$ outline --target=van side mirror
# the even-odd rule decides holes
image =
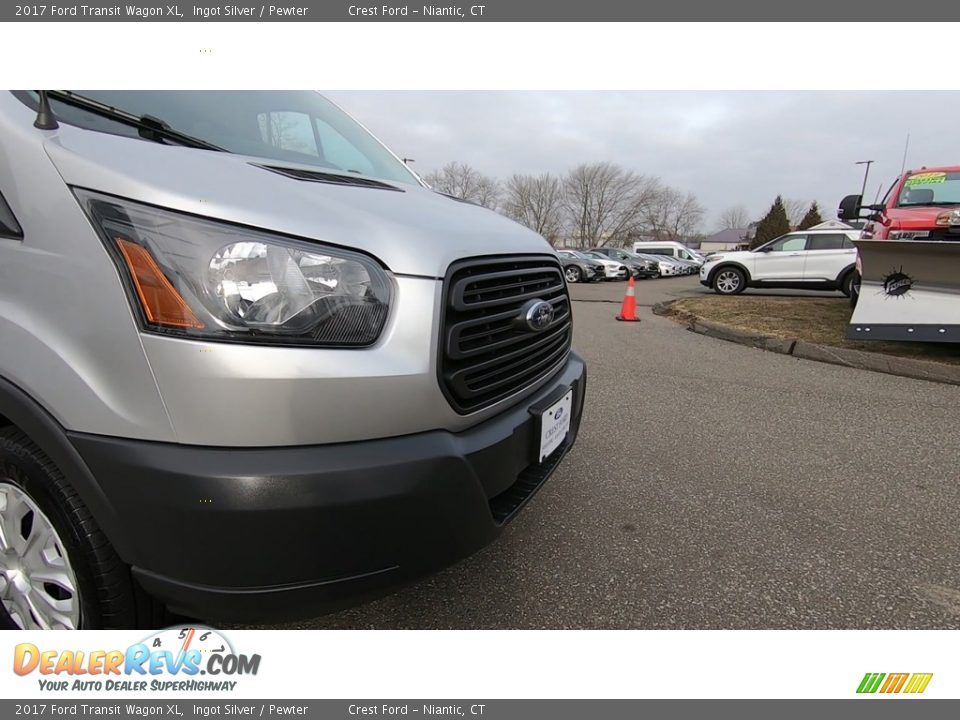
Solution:
[[[842,220],[859,220],[862,200],[862,195],[847,195],[840,203],[838,210],[838,218]]]

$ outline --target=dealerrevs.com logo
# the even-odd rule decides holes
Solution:
[[[122,650],[42,649],[31,643],[22,643],[15,646],[13,670],[19,676],[37,675],[40,690],[55,691],[233,691],[238,683],[237,677],[257,675],[262,656],[237,653],[229,641],[217,631],[203,627],[178,627],[164,630]]]

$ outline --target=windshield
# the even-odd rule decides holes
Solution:
[[[960,204],[960,172],[938,172],[923,172],[910,175],[904,182],[897,201],[897,207]]]
[[[419,184],[414,174],[361,126],[322,95],[311,91],[74,91],[79,95],[136,116],[152,116],[168,124],[172,129],[207,142],[229,152],[271,160],[315,166],[337,173],[353,173],[401,183]],[[52,109],[58,120],[99,131],[138,137],[137,129],[51,98]]]

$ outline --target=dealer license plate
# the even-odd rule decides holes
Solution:
[[[540,423],[540,445],[538,462],[541,462],[562,444],[566,438],[570,428],[572,411],[572,402],[573,390],[571,389],[558,401],[542,412]]]

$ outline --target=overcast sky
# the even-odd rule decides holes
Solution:
[[[502,178],[515,174],[561,173],[580,163],[607,160],[641,173],[656,175],[672,186],[695,193],[707,210],[703,232],[714,230],[719,214],[729,206],[743,204],[756,218],[765,213],[775,196],[820,201],[824,217],[833,217],[841,196],[860,191],[864,169],[854,161],[873,160],[866,195],[871,201],[882,183],[884,193],[899,172],[907,133],[911,136],[906,165],[960,164],[960,92],[601,92],[509,92],[339,91],[325,93],[363,123],[399,155],[416,159],[413,167],[423,175],[453,160],[466,162],[486,174]]]

